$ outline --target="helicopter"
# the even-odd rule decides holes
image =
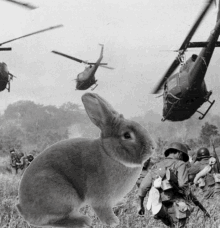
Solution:
[[[214,0],[210,0],[204,7],[179,49],[177,50],[178,54],[164,75],[156,86],[152,92],[155,94],[159,92],[163,87],[163,116],[162,121],[168,120],[171,121],[182,121],[188,119],[196,112],[200,114],[199,118],[200,120],[204,118],[215,102],[215,100],[211,101],[209,100],[212,93],[212,91],[208,91],[204,80],[212,55],[214,51],[215,47],[220,47],[220,42],[218,42],[218,38],[220,33],[220,7],[218,7],[217,18],[216,24],[209,37],[206,42],[190,42],[192,37],[206,14],[210,8]],[[185,61],[185,51],[187,51],[187,48],[202,48],[199,54],[200,55],[192,54],[190,58]],[[205,112],[203,113],[197,110],[206,102],[209,102],[209,106]],[[179,72],[174,74],[173,73],[180,64]]]
[[[103,56],[104,45],[103,44],[99,44],[101,47],[101,51],[100,56],[97,61],[97,62],[94,63],[82,60],[56,51],[53,51],[51,52],[65,57],[76,61],[82,63],[89,65],[89,66],[85,68],[85,70],[77,75],[76,82],[76,90],[86,90],[92,86],[92,85],[96,85],[90,90],[93,90],[98,86],[97,81],[95,78],[95,74],[99,66],[102,67],[113,70],[114,68],[106,66],[108,64],[106,63],[101,63]]]
[[[0,62],[0,92],[6,89],[10,92],[10,83],[11,81],[15,76],[9,72],[8,68],[6,63],[2,62]],[[33,35],[44,32],[50,30],[58,28],[64,26],[62,25],[57,25],[52,27],[51,27],[41,30],[28,34],[12,39],[2,43],[0,43],[0,46],[2,46],[2,45],[19,39]],[[0,51],[10,51],[13,49],[10,47],[0,47]]]

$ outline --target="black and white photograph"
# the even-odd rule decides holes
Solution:
[[[0,228],[167,228],[220,228],[220,49],[220,0],[61,0],[0,0],[0,27],[1,31],[0,44]]]

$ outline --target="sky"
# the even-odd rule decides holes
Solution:
[[[34,10],[28,10],[3,0],[0,0],[1,12],[0,16],[1,32],[0,43],[35,31],[60,24],[64,24],[64,27],[12,42],[3,46],[12,48],[12,52],[0,52],[0,61],[7,64],[10,72],[16,76],[11,84],[11,92],[4,91],[0,93],[0,112],[4,111],[8,105],[20,100],[31,100],[39,104],[60,106],[68,101],[82,105],[81,96],[86,92],[91,92],[91,90],[83,91],[76,91],[74,78],[85,69],[85,65],[51,53],[53,49],[84,60],[96,62],[100,53],[99,43],[105,44],[103,62],[116,69],[110,70],[99,67],[95,75],[98,80],[98,86],[93,92],[97,93],[111,103],[115,109],[126,117],[139,116],[150,110],[162,114],[162,99],[150,93],[176,56],[176,52],[171,51],[179,48],[206,1],[202,0],[168,0],[164,1],[158,0],[80,0],[76,1],[68,0],[24,0],[39,7]],[[216,49],[214,53],[205,78],[208,89],[214,91],[211,99],[217,99],[212,109],[212,113],[217,113],[220,108],[220,93],[219,89],[220,81],[218,73],[220,69],[220,50]],[[206,41],[215,24],[216,18],[216,8],[212,7],[191,41]],[[190,57],[193,52],[186,52],[186,58]],[[199,49],[194,49],[194,53],[199,53]],[[207,108],[209,104],[205,104],[202,110]]]

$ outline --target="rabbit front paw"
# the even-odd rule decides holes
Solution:
[[[113,208],[108,207],[102,208],[104,207],[95,207],[97,208],[93,208],[96,213],[96,214],[102,223],[108,225],[112,227],[114,227],[119,224],[119,220],[118,217],[116,217],[112,209]]]

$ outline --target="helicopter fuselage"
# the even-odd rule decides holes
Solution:
[[[214,103],[209,101],[209,98],[212,93],[210,90],[208,93],[204,79],[212,56],[217,43],[220,32],[220,20],[218,20],[214,29],[209,36],[208,41],[203,44],[203,48],[198,56],[194,54],[181,66],[179,72],[171,76],[168,79],[164,85],[164,90],[163,97],[164,101],[163,112],[163,120],[180,121],[185,120],[191,117],[196,111],[200,113],[197,109],[205,102],[207,101],[211,104],[205,113],[200,119],[204,118],[204,117]]]
[[[3,61],[1,64],[0,62],[0,91],[2,91],[6,89],[7,85],[9,82],[9,74],[7,66]]]
[[[207,90],[206,85],[204,80],[199,86],[192,87],[190,83],[191,74],[185,70],[184,71],[177,73],[170,77],[164,87],[163,99],[164,101],[163,114],[163,118],[168,120],[177,121],[182,121],[191,117],[204,102],[208,99],[211,94]]]
[[[92,85],[96,83],[97,80],[95,78],[95,73],[97,69],[95,65],[87,67],[86,67],[84,71],[78,74],[77,76],[76,83],[77,81],[76,88],[78,90],[85,90],[92,86]]]
[[[101,54],[99,58],[95,64],[88,67],[86,67],[84,71],[78,74],[76,81],[77,82],[76,87],[77,90],[85,90],[89,88],[94,84],[96,84],[97,80],[95,78],[95,74],[97,70],[100,65],[101,61],[103,57],[103,47],[101,53]]]

